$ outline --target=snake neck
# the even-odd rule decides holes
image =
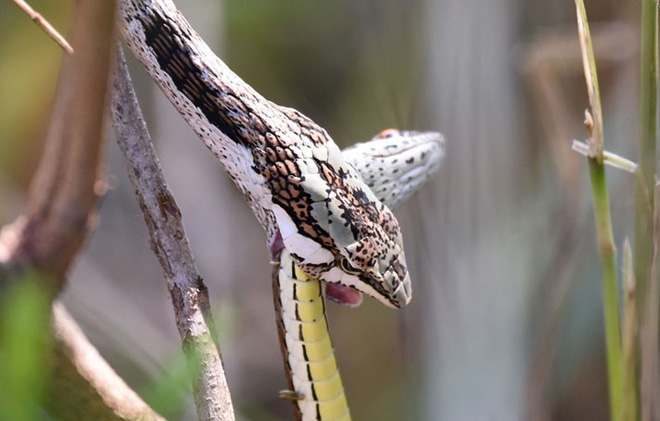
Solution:
[[[317,279],[308,276],[297,266],[286,248],[281,253],[279,267],[275,266],[273,280],[274,298],[278,320],[278,332],[290,390],[283,392],[282,396],[293,400],[298,420],[350,420],[350,415],[328,328],[321,282]]]

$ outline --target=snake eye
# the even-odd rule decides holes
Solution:
[[[340,266],[343,271],[349,274],[356,275],[360,274],[361,271],[352,266],[345,257],[342,256],[339,261]]]
[[[400,130],[391,128],[389,129],[383,130],[383,131],[379,133],[377,137],[380,139],[390,138],[398,135],[401,133]]]

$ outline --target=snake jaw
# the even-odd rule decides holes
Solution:
[[[384,271],[380,274],[378,261],[373,268],[359,273],[349,273],[342,269],[342,264],[337,264],[315,275],[327,284],[326,291],[327,297],[340,304],[350,307],[355,307],[361,304],[362,293],[372,297],[390,308],[403,308],[411,302],[412,292],[410,277],[406,265],[404,252],[399,252],[395,257],[391,258],[390,263]]]
[[[303,271],[310,276],[320,279],[327,284],[326,291],[327,297],[338,303],[351,307],[359,306],[362,301],[362,294],[367,294],[387,306],[393,308],[402,308],[411,302],[411,286],[403,249],[402,237],[397,225],[375,225],[371,234],[333,253],[316,245],[312,248],[308,240],[296,232],[282,240],[288,250],[297,250],[290,253]],[[328,255],[318,260],[318,254]],[[315,253],[312,249],[321,248]],[[282,225],[286,229],[286,223]]]

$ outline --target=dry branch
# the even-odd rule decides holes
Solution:
[[[23,0],[13,0],[16,5],[25,13],[29,16],[32,21],[43,30],[59,45],[63,48],[66,53],[73,54],[74,50],[66,40],[51,24]]]
[[[50,389],[57,391],[56,398],[48,401],[48,408],[51,415],[58,419],[131,420],[137,419],[147,421],[163,419],[144,403],[140,397],[118,376],[88,340],[61,303],[53,304],[53,319],[52,323],[56,344],[56,360]]]
[[[118,47],[118,59],[115,69],[114,88],[112,96],[112,113],[119,145],[124,155],[130,179],[132,183],[149,232],[152,248],[164,271],[174,308],[177,326],[193,378],[193,389],[199,420],[234,420],[233,409],[217,343],[213,335],[214,329],[206,286],[199,274],[183,228],[180,211],[166,184],[130,80],[123,55]]]
[[[64,58],[53,110],[40,163],[31,183],[26,210],[11,226],[5,228],[0,237],[0,264],[19,266],[34,266],[44,270],[63,282],[66,271],[83,244],[93,216],[97,199],[95,188],[101,165],[102,155],[104,114],[114,31],[113,19],[115,8],[114,2],[79,1],[76,5],[75,17],[70,36],[78,54]]]

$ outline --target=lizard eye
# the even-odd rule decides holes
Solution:
[[[398,135],[401,133],[400,130],[391,128],[389,129],[383,130],[383,131],[379,133],[377,137],[381,139],[390,138]]]
[[[342,256],[339,261],[340,266],[343,271],[349,274],[356,275],[360,274],[361,271],[352,266],[345,257]]]

